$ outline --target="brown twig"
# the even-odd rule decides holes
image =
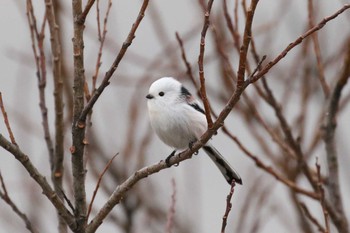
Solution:
[[[327,232],[324,228],[318,221],[315,217],[313,217],[306,205],[304,203],[300,202],[299,205],[301,208],[306,217],[317,227],[319,231],[325,233]]]
[[[77,22],[81,23],[79,24],[84,24],[87,16],[89,12],[95,1],[96,0],[89,0],[86,5],[83,12],[79,15],[78,14],[78,18]]]
[[[203,102],[206,117],[209,130],[211,127],[212,129],[213,122],[211,116],[210,107],[209,102],[207,97],[205,81],[204,72],[204,65],[203,65],[205,46],[205,39],[208,28],[210,23],[209,19],[211,10],[213,4],[213,0],[209,0],[207,5],[206,8],[204,16],[204,22],[201,34],[200,43],[200,51],[198,59],[199,74],[200,82],[200,96]]]
[[[6,126],[12,145],[13,144],[17,146],[17,143],[16,142],[12,131],[10,125],[8,118],[7,113],[4,106],[2,97],[2,93],[0,91],[0,106],[1,110],[4,120],[4,122]]]
[[[139,12],[138,16],[136,20],[132,26],[130,31],[123,45],[113,63],[109,70],[106,72],[105,76],[100,85],[96,90],[94,94],[84,108],[79,117],[79,120],[80,124],[84,125],[85,120],[88,113],[89,113],[99,97],[102,93],[104,89],[108,86],[110,82],[109,81],[115,71],[118,67],[120,62],[124,56],[128,48],[131,44],[133,40],[135,37],[135,33],[143,18],[147,7],[149,2],[149,0],[144,0]]]
[[[319,72],[318,77],[325,96],[327,99],[331,91],[330,90],[328,84],[326,83],[324,70],[321,53],[319,41],[317,32],[314,32],[311,37],[313,42],[313,46],[316,57],[317,62],[318,74]],[[309,26],[310,28],[314,27],[314,13],[313,0],[308,0],[308,20]]]
[[[101,174],[99,175],[97,183],[95,188],[93,194],[90,204],[89,203],[88,210],[86,219],[88,222],[88,219],[90,215],[92,208],[92,206],[96,196],[98,190],[101,182],[104,175],[111,165],[114,159],[119,153],[117,153],[109,160]]]
[[[171,197],[171,204],[168,212],[167,219],[166,228],[165,232],[167,233],[171,233],[174,223],[175,212],[176,196],[176,185],[174,177],[173,179],[172,177],[171,182],[173,191]]]
[[[278,56],[263,67],[263,69],[250,79],[250,82],[253,83],[260,79],[263,76],[273,67],[282,59],[287,55],[289,51],[290,51],[296,46],[300,44],[303,40],[317,31],[323,28],[327,23],[335,18],[341,14],[345,11],[350,8],[350,4],[345,4],[343,7],[333,14],[325,18],[317,24],[317,25],[310,29],[298,38],[293,42],[288,45]]]
[[[196,83],[192,70],[191,64],[188,62],[186,54],[183,43],[183,41],[177,31],[175,34],[181,50],[182,59],[186,67],[186,72],[187,74],[190,78],[193,84],[197,86]]]
[[[26,227],[29,231],[33,233],[37,233],[38,232],[32,225],[32,224],[28,218],[23,212],[19,210],[17,206],[12,200],[8,194],[7,189],[4,182],[1,172],[0,173],[0,181],[3,192],[0,189],[0,198],[4,200],[12,209],[24,222]]]
[[[226,209],[223,218],[222,222],[221,233],[224,233],[226,228],[228,216],[231,210],[232,206],[231,200],[234,192],[235,182],[236,181],[232,180],[230,191],[226,198]]]
[[[316,158],[316,162],[317,178],[317,182],[318,190],[320,197],[320,202],[323,212],[324,219],[325,223],[325,233],[330,233],[329,219],[329,215],[325,205],[325,193],[322,184],[321,170],[321,166],[318,163],[318,158]]]
[[[242,45],[241,44],[239,59],[239,64],[237,74],[237,87],[235,88],[239,89],[243,87],[244,82],[245,78],[245,74],[247,58],[247,54],[252,35],[252,33],[251,29],[253,21],[255,10],[259,1],[260,0],[252,0],[249,8],[247,12],[247,16],[245,26]]]

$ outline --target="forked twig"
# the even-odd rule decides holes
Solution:
[[[8,118],[3,102],[2,98],[2,94],[0,91],[0,106],[4,120],[7,130],[8,131],[11,142],[13,144],[17,146],[17,143],[16,142],[12,131],[10,125]]]

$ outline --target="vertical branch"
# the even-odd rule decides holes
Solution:
[[[252,0],[249,8],[247,12],[247,16],[246,20],[244,33],[243,38],[243,42],[241,48],[240,47],[239,64],[237,74],[237,89],[241,89],[244,83],[244,79],[246,67],[247,55],[248,50],[252,35],[252,33],[251,29],[254,15],[256,7],[259,1],[260,0]]]
[[[231,184],[231,186],[229,194],[227,195],[226,202],[226,208],[223,218],[221,230],[221,233],[224,233],[225,231],[225,230],[227,223],[227,219],[232,207],[232,205],[231,201],[234,191],[235,183],[234,179]]]
[[[205,46],[205,39],[207,31],[208,28],[210,23],[209,18],[211,10],[213,4],[213,0],[209,0],[205,12],[204,19],[204,23],[201,34],[200,43],[200,53],[198,58],[199,74],[201,86],[200,87],[200,93],[203,103],[205,109],[205,113],[209,129],[212,128],[213,122],[211,116],[210,106],[207,97],[205,82],[204,71],[204,65],[203,65]]]
[[[341,96],[342,91],[348,80],[350,76],[350,38],[348,41],[348,45],[344,61],[344,67],[342,72],[333,90],[332,90],[328,104],[326,108],[326,112],[325,121],[323,129],[323,138],[325,143],[329,173],[328,184],[327,184],[330,197],[330,201],[332,206],[333,206],[337,216],[336,220],[333,219],[338,230],[341,233],[349,232],[349,228],[347,219],[345,213],[343,209],[343,205],[342,198],[340,192],[338,161],[338,156],[335,143],[335,131],[337,122],[336,117],[338,110],[339,101]]]
[[[79,21],[82,13],[82,0],[73,0],[72,3],[74,26],[73,48],[74,62],[74,73],[73,96],[73,113],[72,136],[72,140],[73,144],[71,148],[72,159],[71,157],[72,165],[74,198],[75,204],[75,220],[77,224],[77,232],[84,232],[86,224],[86,213],[87,209],[86,204],[85,179],[84,154],[85,130],[85,121],[79,121],[79,117],[84,107],[84,85],[85,81],[84,66],[84,47],[83,36],[85,17],[83,21]]]
[[[63,170],[64,146],[64,135],[63,112],[63,95],[62,90],[63,84],[61,70],[61,45],[59,35],[59,27],[57,23],[56,18],[54,7],[52,0],[45,0],[46,8],[46,15],[49,27],[50,35],[51,48],[53,63],[54,94],[55,114],[55,144],[54,157],[52,167],[52,173],[51,177],[53,181],[55,191],[58,193],[59,197],[63,200],[63,197],[61,193],[62,187]],[[60,232],[67,232],[66,225],[61,217],[59,217],[59,228]]]

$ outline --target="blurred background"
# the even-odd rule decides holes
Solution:
[[[198,64],[200,33],[203,26],[205,1],[155,0],[150,2],[134,40],[107,87],[94,107],[87,133],[86,162],[86,195],[89,204],[99,175],[113,156],[119,153],[103,178],[94,203],[90,219],[97,213],[117,186],[138,169],[158,162],[168,156],[172,150],[160,141],[150,127],[145,97],[152,81],[164,76],[176,77],[193,93],[197,93],[199,85]],[[243,180],[243,186],[237,185],[234,191],[226,232],[317,232],[317,227],[306,217],[299,204],[304,203],[313,216],[324,226],[323,212],[320,202],[293,190],[262,169],[237,145],[232,136],[236,137],[248,151],[280,175],[306,190],[314,191],[294,158],[274,106],[268,100],[268,88],[260,81],[247,88],[239,102],[225,121],[226,132],[219,130],[212,142],[239,173]],[[221,174],[207,156],[201,151],[197,155],[175,167],[163,170],[142,180],[134,186],[120,204],[116,206],[100,227],[97,232],[168,232],[167,223],[173,195],[176,199],[173,232],[220,232],[226,201],[230,188]],[[327,181],[328,172],[325,145],[321,135],[328,101],[320,81],[322,76],[331,92],[342,71],[350,36],[350,12],[346,11],[315,34],[315,38],[310,37],[292,51],[265,75],[266,82],[278,103],[294,138],[299,144],[310,170],[316,174],[316,157],[320,165],[322,177]],[[14,135],[19,146],[43,175],[50,181],[50,162],[44,138],[39,100],[38,78],[27,17],[26,1],[3,0],[0,4],[0,53],[1,74],[0,89]],[[214,113],[219,114],[233,93],[246,16],[245,11],[251,1],[214,1],[206,41],[204,65],[208,97]],[[286,0],[274,1],[266,0],[258,3],[252,28],[255,52],[249,50],[247,76],[258,66],[256,56],[268,56],[263,65],[278,56],[286,46],[324,18],[333,14],[349,1],[342,0],[292,1]],[[0,171],[11,199],[28,217],[38,232],[58,232],[56,211],[18,161],[6,151],[1,149]],[[63,187],[68,198],[73,198],[70,156],[72,112],[73,56],[72,48],[73,28],[71,2],[54,0],[61,41],[64,114],[64,164]],[[106,27],[107,31],[97,78],[97,87],[117,55],[139,11],[142,1],[125,1],[112,1]],[[337,114],[336,145],[338,154],[340,187],[345,216],[350,217],[349,152],[349,113],[350,87],[345,85]],[[96,7],[94,4],[87,18],[84,36],[85,51],[84,58],[86,80],[91,90],[100,46]],[[49,30],[46,24],[43,48],[46,55],[47,84],[45,92],[50,132],[54,139],[55,112],[53,94],[52,61]],[[25,225],[4,201],[0,198],[0,232],[26,232]],[[43,1],[32,1],[39,30],[42,24],[45,8]],[[99,1],[100,32],[102,32],[109,1]],[[195,82],[190,79],[175,32],[180,36]],[[1,119],[0,133],[8,138],[5,125]],[[233,25],[234,33],[230,32],[229,18]],[[337,232],[337,228],[331,223],[331,232]]]

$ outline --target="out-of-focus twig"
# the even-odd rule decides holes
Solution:
[[[313,217],[306,205],[303,203],[301,202],[299,203],[300,207],[307,218],[317,227],[320,232],[324,233],[328,233],[315,217]]]
[[[318,33],[316,32],[314,33],[313,33],[311,37],[312,39],[314,50],[316,56],[318,72],[318,77],[325,96],[327,99],[331,91],[330,90],[328,84],[326,83],[324,70],[320,46],[318,38]],[[314,13],[313,0],[308,0],[308,23],[310,28],[314,27]]]
[[[4,104],[3,103],[2,94],[0,91],[0,106],[1,110],[7,130],[12,144],[17,145],[16,140],[15,142],[15,138],[11,129],[7,114],[7,112],[6,112]]]
[[[165,232],[167,233],[171,233],[174,223],[175,213],[176,195],[176,185],[174,177],[173,179],[172,177],[171,182],[173,191],[171,197],[171,204],[168,213],[167,219],[166,228]]]
[[[235,183],[234,179],[231,184],[230,192],[229,193],[226,198],[226,209],[223,218],[222,222],[221,233],[224,233],[226,228],[228,216],[231,210],[232,206],[231,200],[234,192]]]
[[[0,198],[4,200],[12,209],[24,222],[26,227],[29,231],[33,233],[37,233],[38,231],[34,228],[32,224],[28,218],[23,212],[19,210],[17,206],[12,200],[8,194],[7,189],[4,182],[1,172],[0,173],[0,180],[1,186],[3,191],[0,190]]]

